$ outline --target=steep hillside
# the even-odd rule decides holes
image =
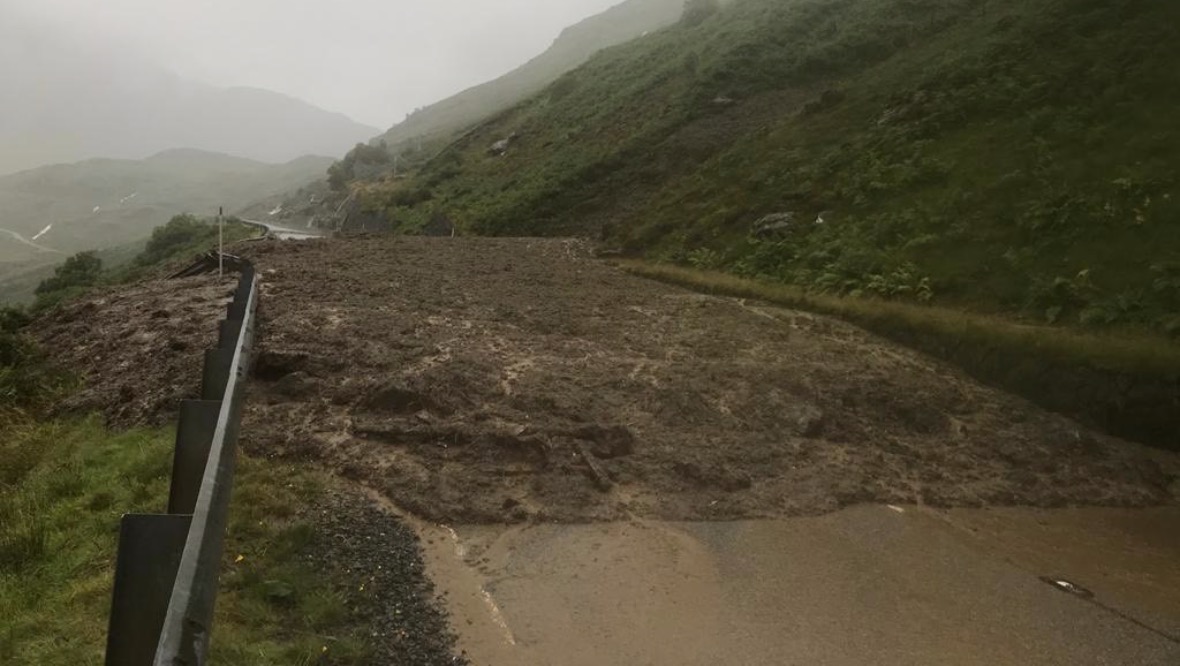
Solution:
[[[75,164],[57,165],[0,177],[0,286],[27,287],[33,278],[19,280],[17,276],[59,261],[78,251],[114,247],[141,239],[179,212],[214,214],[219,206],[225,206],[227,214],[262,198],[297,188],[322,173],[331,162],[330,158],[304,157],[282,165],[272,165],[218,154],[175,149],[144,160],[93,160]]]
[[[469,232],[489,234],[587,234],[634,253],[794,283],[818,290],[957,304],[988,311],[1022,312],[1037,320],[1180,327],[1180,200],[1176,196],[1180,141],[1174,119],[1180,93],[1180,5],[1149,0],[742,0],[722,11],[710,2],[673,28],[601,53],[530,99],[486,121],[425,166],[414,179],[364,186],[365,204],[413,230],[441,212]],[[515,136],[502,156],[491,145]]]
[[[120,53],[119,45],[89,43],[61,34],[60,30],[6,9],[0,24],[0,78],[4,83],[4,103],[0,105],[0,175],[49,164],[99,157],[140,159],[169,148],[184,147],[219,152],[270,162],[284,162],[306,154],[338,155],[356,142],[369,138],[380,131],[285,95],[249,88],[222,89],[186,80]]]
[[[621,4],[566,29],[547,51],[515,70],[495,80],[480,85],[410,114],[405,121],[394,126],[381,137],[392,147],[410,140],[438,138],[465,129],[492,114],[505,109],[538,92],[561,75],[583,63],[595,52],[630,40],[673,23],[680,17],[684,4],[683,0],[625,0]]]

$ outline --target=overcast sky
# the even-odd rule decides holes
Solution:
[[[332,111],[342,112],[361,122],[384,128],[402,120],[408,112],[511,70],[546,49],[564,27],[602,11],[622,0],[288,0],[0,0],[0,22],[4,9],[21,11],[59,25],[85,41],[109,42],[187,78],[219,86],[254,86],[292,95]]]

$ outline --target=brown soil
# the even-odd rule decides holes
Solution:
[[[174,421],[181,400],[195,398],[199,394],[204,351],[217,343],[217,321],[224,317],[237,277],[200,276],[181,280],[160,280],[101,290],[58,308],[34,322],[30,330],[59,365],[80,375],[83,387],[59,405],[59,411],[102,411],[112,426],[161,425]]]
[[[705,296],[628,276],[593,258],[581,242],[551,240],[362,238],[257,246],[247,251],[264,277],[256,376],[243,426],[243,444],[255,454],[316,459],[378,490],[403,507],[431,520],[461,522],[582,521],[637,516],[671,519],[711,519],[820,513],[862,502],[922,503],[943,506],[1022,505],[1149,505],[1174,501],[1168,488],[1174,479],[1141,447],[1095,433],[1016,398],[978,385],[952,369],[833,319],[731,299]]]

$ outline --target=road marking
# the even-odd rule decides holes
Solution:
[[[481,587],[480,589],[483,597],[489,609],[494,622],[503,629],[506,643],[515,646],[516,642],[512,632],[501,610],[491,595],[486,589]]]
[[[481,585],[479,589],[482,598],[494,623],[502,629],[506,643],[513,646],[517,644],[514,636],[502,611],[488,590]],[[456,555],[461,562],[465,560],[468,549],[463,545],[457,532],[451,527],[447,525],[439,525],[449,536],[453,544]]]
[[[33,242],[14,231],[7,229],[0,228],[0,232],[6,233],[10,235],[19,242],[32,247],[41,251],[59,254],[64,254],[66,253]]]

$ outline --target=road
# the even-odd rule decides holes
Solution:
[[[44,246],[26,238],[17,232],[8,229],[0,228],[0,233],[4,233],[9,235],[19,242],[23,244],[38,250],[39,251],[60,254],[64,254],[63,252]]]
[[[1019,510],[936,512],[914,507],[861,506],[823,517],[725,522],[667,522],[639,520],[586,526],[458,527],[417,526],[428,555],[428,572],[442,591],[462,647],[474,663],[486,666],[645,664],[652,666],[800,664],[873,665],[968,664],[1172,666],[1180,661],[1180,535],[1168,530],[1180,522],[1178,510]],[[1041,575],[1066,578],[1095,592],[1092,600],[1063,592],[1040,580]]]
[[[267,235],[283,240],[306,240],[325,237],[325,235],[321,230],[313,228],[296,229],[262,221],[243,219],[242,222],[250,225],[259,226],[265,229]]]

